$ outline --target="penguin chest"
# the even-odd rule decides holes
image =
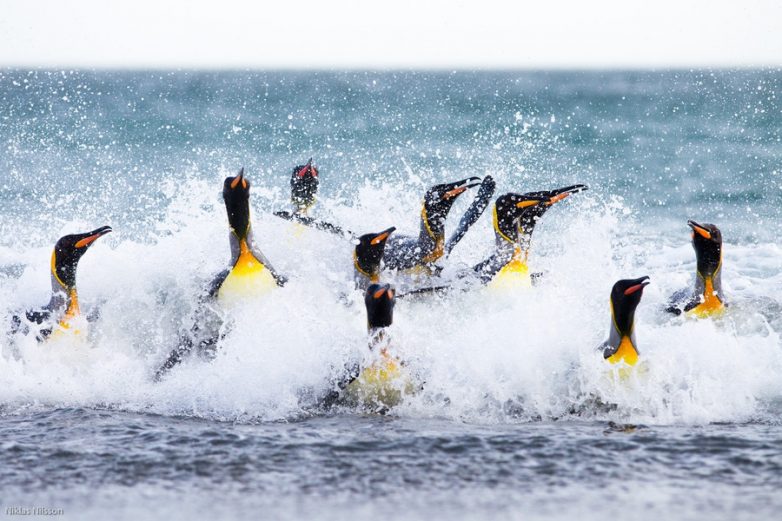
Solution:
[[[489,288],[498,289],[529,288],[532,284],[530,273],[527,264],[521,260],[517,259],[513,259],[502,267],[495,275],[489,283]]]
[[[716,293],[711,279],[707,279],[705,283],[705,288],[702,301],[700,304],[687,312],[688,315],[698,318],[704,318],[718,316],[724,312],[725,306]]]
[[[622,362],[630,366],[636,365],[638,358],[638,354],[629,337],[625,336],[622,338],[618,348],[614,354],[607,358],[607,361],[614,365]]]
[[[77,296],[72,293],[67,309],[56,325],[52,329],[51,333],[48,338],[49,342],[55,341],[57,342],[62,341],[83,340],[87,329],[87,321],[85,317],[81,315]]]
[[[400,403],[403,396],[413,392],[413,385],[411,380],[395,358],[388,356],[383,357],[364,369],[357,378],[345,389],[350,400],[362,405],[373,407],[383,406],[392,407]]]
[[[221,285],[217,295],[218,302],[225,305],[231,305],[237,302],[265,294],[276,286],[276,282],[268,269],[250,252],[246,251],[241,253],[235,264]]]

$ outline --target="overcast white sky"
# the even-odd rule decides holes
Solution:
[[[647,0],[542,0],[535,2],[504,0],[293,0],[263,1],[215,0],[0,0],[0,66],[243,68],[393,68],[490,68],[782,66],[782,0]]]

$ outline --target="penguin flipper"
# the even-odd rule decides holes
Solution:
[[[359,377],[361,368],[357,362],[349,365],[345,366],[345,371],[333,382],[333,386],[320,401],[321,408],[325,409],[329,409],[340,403],[344,398],[343,394],[345,389]]]
[[[278,217],[323,231],[329,232],[350,239],[355,238],[355,234],[329,222],[313,218],[312,217],[299,215],[285,210],[275,211],[273,214]]]
[[[173,368],[182,362],[192,351],[192,343],[188,336],[181,336],[179,344],[169,355],[163,364],[158,368],[153,377],[153,381],[157,383],[161,381],[164,376]]]
[[[665,310],[668,313],[678,316],[696,306],[699,302],[698,298],[693,296],[690,290],[686,289],[681,289],[673,294],[669,299],[669,303]]]
[[[206,298],[216,298],[218,294],[220,288],[230,273],[230,269],[225,269],[217,274],[207,287]],[[201,304],[203,304],[203,297],[202,300]]]
[[[445,249],[445,255],[449,255],[452,250],[464,236],[472,225],[477,221],[488,206],[494,193],[496,187],[496,183],[490,175],[487,175],[481,183],[478,193],[468,209],[462,217],[456,229],[446,242]]]
[[[288,280],[288,277],[280,273],[272,266],[270,262],[261,251],[257,247],[253,247],[253,254],[257,259],[259,261],[268,269],[272,276],[275,280],[278,286],[283,287]]]
[[[419,296],[434,294],[442,296],[448,293],[453,287],[446,285],[441,285],[439,286],[434,286],[421,288],[417,288],[403,293],[397,294],[397,299],[401,299]]]
[[[217,274],[207,287],[205,294],[199,298],[199,304],[194,314],[193,323],[189,332],[181,332],[177,347],[172,350],[163,364],[158,368],[153,377],[153,381],[158,382],[173,368],[178,365],[191,354],[196,344],[199,348],[199,353],[204,353],[213,355],[219,336],[219,327],[222,323],[222,318],[209,307],[209,303],[216,299],[221,286],[231,272],[227,269]],[[205,331],[205,326],[211,326],[212,334]]]

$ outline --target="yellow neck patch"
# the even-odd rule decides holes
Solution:
[[[628,365],[632,366],[636,365],[638,358],[638,353],[632,343],[628,336],[623,336],[617,350],[614,354],[607,358],[606,360],[612,364],[623,362]]]
[[[276,283],[270,272],[253,254],[243,239],[240,243],[240,254],[229,274],[223,282],[218,292],[218,301],[224,304],[231,304],[239,300],[261,295],[275,287]]]
[[[75,288],[69,289],[68,300],[68,306],[64,314],[59,321],[57,326],[53,330],[50,338],[56,338],[65,335],[81,335],[82,332],[79,326],[80,321],[78,320],[81,315],[80,310],[77,292]]]
[[[440,237],[439,239],[435,239],[435,248],[433,252],[426,256],[422,259],[424,263],[430,263],[434,262],[442,257],[444,253],[444,238]]]
[[[712,277],[704,277],[704,285],[703,302],[686,313],[690,316],[693,316],[699,318],[704,318],[721,315],[724,311],[725,306],[719,298],[714,289]]]

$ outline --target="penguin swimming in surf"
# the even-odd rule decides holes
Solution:
[[[224,310],[261,296],[279,286],[283,286],[287,280],[285,276],[277,272],[253,241],[249,204],[250,184],[244,175],[242,168],[237,176],[224,179],[223,196],[230,228],[229,237],[231,256],[230,267],[219,273],[209,285],[206,294],[201,299],[194,324],[189,333],[180,337],[180,345],[171,353],[154,377],[158,381],[167,371],[178,364],[195,349],[201,355],[207,358],[213,358],[223,320],[211,307],[215,303]]]
[[[310,158],[306,164],[294,167],[290,180],[292,212],[283,210],[274,212],[275,216],[307,226],[347,237],[352,237],[351,233],[336,225],[319,219],[314,218],[308,215],[309,211],[316,202],[319,185],[319,171]]]
[[[495,235],[495,252],[487,259],[472,268],[484,283],[499,286],[531,286],[532,278],[527,264],[533,231],[538,221],[554,204],[563,200],[572,194],[589,189],[586,185],[573,185],[567,187],[546,191],[531,192],[523,194],[508,193],[501,196],[495,202],[493,213],[493,224]]]
[[[42,341],[52,336],[66,333],[81,334],[76,323],[82,315],[76,284],[76,274],[79,261],[97,239],[112,231],[112,227],[104,226],[89,232],[63,236],[56,243],[52,253],[50,266],[52,293],[49,303],[39,309],[27,310],[23,317],[17,316],[12,317],[12,333],[21,332],[26,333],[35,328],[38,340]]]
[[[626,279],[617,281],[613,286],[610,297],[611,320],[608,339],[600,346],[603,356],[610,364],[617,364],[621,362],[630,366],[637,365],[639,353],[635,333],[635,312],[643,293],[643,289],[650,283],[648,275],[637,279]]]
[[[702,224],[689,220],[687,224],[692,230],[692,241],[696,256],[696,266],[695,287],[691,290],[682,290],[673,295],[667,311],[676,315],[684,314],[699,318],[703,318],[717,316],[724,312],[726,306],[721,281],[722,257],[722,238],[720,230],[713,224]]]
[[[360,236],[354,249],[354,278],[356,285],[359,289],[365,290],[369,284],[380,282],[379,278],[384,251],[386,242],[391,234],[396,230],[395,226],[378,233],[371,233]]]
[[[383,258],[386,268],[396,270],[422,269],[430,274],[436,273],[438,270],[434,263],[452,250],[487,207],[495,189],[495,183],[489,175],[481,183],[477,182],[481,178],[473,177],[451,183],[439,184],[432,187],[426,192],[422,206],[420,232],[418,237],[401,236],[395,235],[387,242]],[[467,190],[476,186],[480,186],[479,194],[463,216],[456,230],[446,242],[445,233],[445,221],[456,199]]]
[[[369,350],[363,363],[352,371],[346,380],[339,386],[341,391],[331,396],[330,403],[341,402],[370,409],[374,412],[385,413],[390,408],[400,403],[404,396],[415,393],[415,386],[402,361],[393,354],[390,337],[387,330],[393,323],[393,313],[396,300],[395,289],[389,284],[372,283],[368,286],[364,296],[367,315],[368,341]]]
[[[488,258],[473,268],[483,283],[488,283],[495,279],[519,279],[525,285],[529,285],[531,281],[527,264],[528,251],[522,248],[519,220],[526,209],[541,204],[549,199],[541,197],[524,194],[507,193],[497,198],[493,211],[493,224],[495,235],[495,252]]]

